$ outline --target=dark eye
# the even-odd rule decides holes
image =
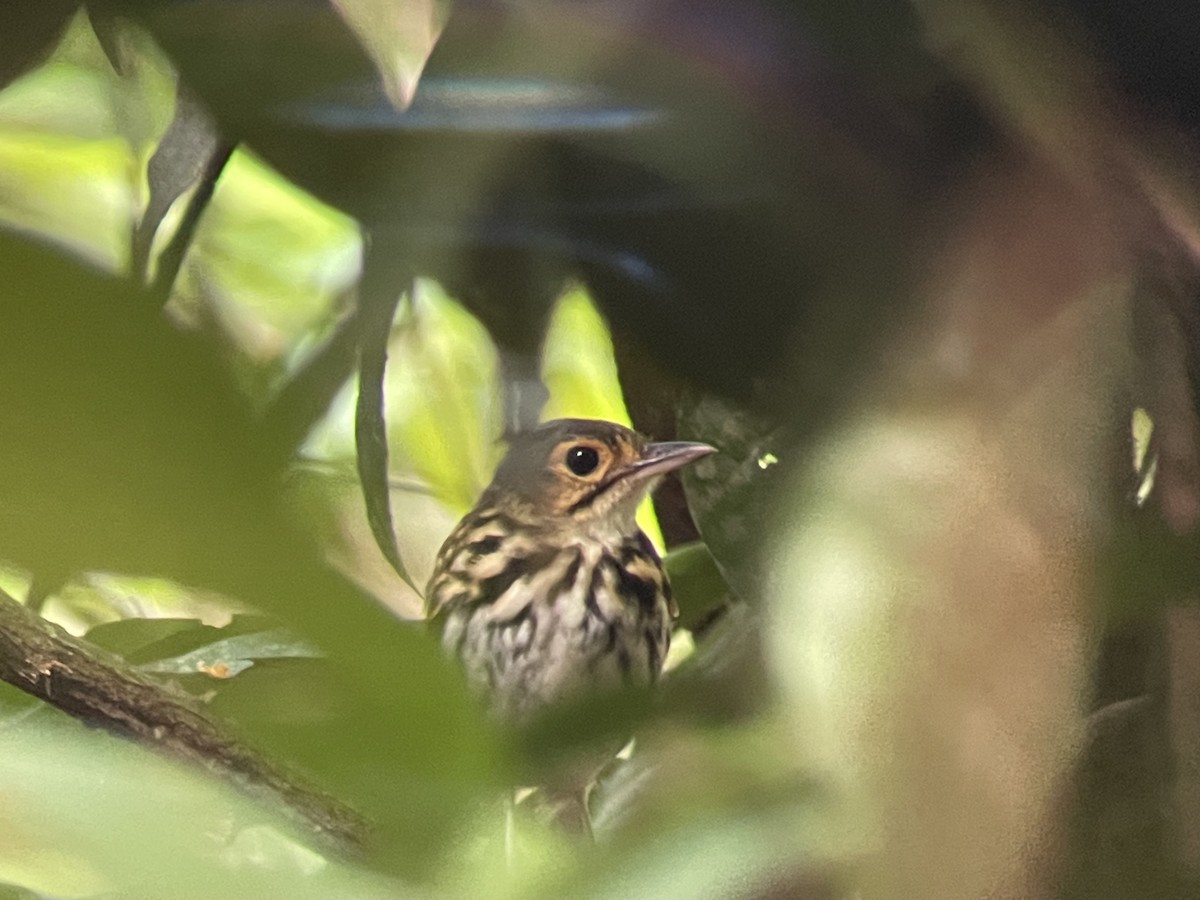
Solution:
[[[598,451],[590,446],[580,445],[566,450],[565,463],[568,469],[577,476],[585,476],[591,473],[598,467],[600,460]]]

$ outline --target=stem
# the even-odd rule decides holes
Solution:
[[[365,842],[367,827],[362,817],[339,801],[307,785],[293,773],[243,744],[192,698],[153,681],[122,660],[65,633],[59,627],[26,609],[9,595],[0,590],[0,679],[89,725],[101,727],[121,737],[130,738],[168,756],[201,766],[217,775],[229,779],[254,796],[272,798],[315,835],[338,850],[352,850]]]

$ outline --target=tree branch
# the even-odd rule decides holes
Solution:
[[[252,795],[272,799],[324,842],[343,852],[364,844],[368,827],[360,815],[335,799],[304,783],[299,777],[243,744],[193,699],[153,681],[117,657],[74,638],[0,591],[0,679],[89,724],[134,740],[164,754],[197,765],[232,781]]]

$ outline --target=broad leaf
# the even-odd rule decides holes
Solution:
[[[145,671],[166,674],[187,675],[201,673],[221,678],[232,677],[250,667],[256,660],[279,658],[309,658],[321,655],[317,648],[281,627],[273,620],[252,616],[237,616],[228,627],[213,628],[193,620],[177,619],[126,619],[96,627],[87,633],[89,640],[122,656]]]
[[[0,827],[7,837],[0,848],[0,880],[28,887],[40,894],[58,896],[168,896],[184,900],[222,895],[233,897],[319,897],[376,898],[404,896],[401,886],[321,855],[300,841],[274,813],[247,800],[225,784],[194,769],[170,763],[134,745],[57,717],[0,729],[0,779],[5,803],[0,804]]]
[[[573,284],[568,286],[553,308],[547,326],[542,349],[541,377],[550,395],[541,416],[544,420],[565,417],[597,418],[631,426],[631,421],[624,402],[608,326],[582,285]],[[664,544],[651,501],[647,498],[639,508],[637,518],[640,525],[661,551]]]
[[[402,4],[389,0],[332,0],[333,5],[359,40],[379,71],[385,91],[393,104],[400,109],[406,108],[412,100],[420,75],[448,17],[451,5],[450,0],[408,0]]]
[[[760,556],[768,510],[781,485],[779,475],[781,457],[785,456],[781,429],[774,428],[765,421],[714,396],[694,396],[684,401],[679,414],[679,438],[708,442],[720,451],[684,469],[682,478],[692,515],[718,568],[731,588],[741,598],[754,603],[761,595]]]

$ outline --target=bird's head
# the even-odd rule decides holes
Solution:
[[[588,527],[597,522],[631,523],[637,505],[665,474],[716,450],[707,444],[690,442],[651,442],[625,426],[606,421],[585,419],[557,419],[512,437],[508,451],[496,472],[487,494],[490,501],[543,520]]]

